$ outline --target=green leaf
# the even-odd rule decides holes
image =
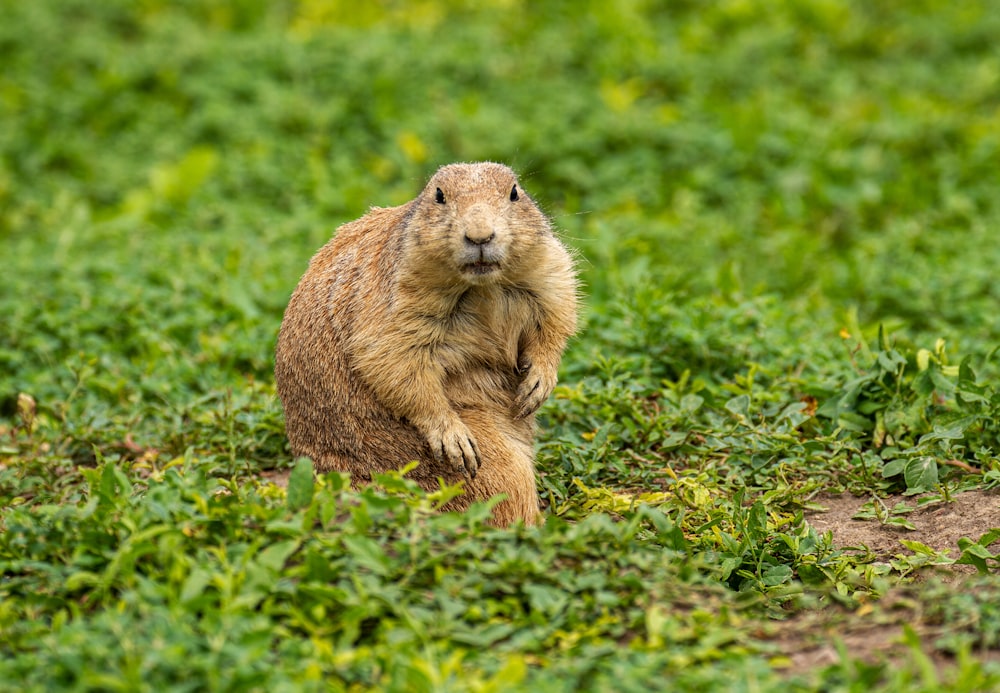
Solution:
[[[840,427],[848,431],[861,432],[865,432],[871,430],[874,426],[874,422],[872,419],[850,411],[843,411],[838,414],[837,422]]]
[[[212,575],[209,571],[199,568],[195,568],[188,576],[182,586],[179,597],[181,603],[189,603],[202,595],[205,589],[211,581]]]
[[[103,501],[113,506],[121,504],[122,500],[130,495],[132,489],[131,484],[127,476],[114,464],[109,462],[104,465],[101,475],[99,493]]]
[[[910,459],[906,464],[904,470],[904,478],[907,489],[907,494],[921,493],[933,490],[939,482],[937,461],[933,458],[926,456]]]
[[[219,161],[219,154],[211,147],[197,147],[188,151],[179,161],[154,167],[150,175],[150,185],[157,198],[176,203],[186,201],[214,171]]]
[[[66,580],[64,584],[64,589],[71,593],[81,589],[98,585],[101,581],[101,577],[93,572],[85,571],[78,571],[71,574]]]
[[[378,575],[385,576],[391,572],[391,562],[384,552],[380,544],[365,536],[343,536],[342,541],[345,547],[357,563]]]
[[[881,473],[883,478],[890,478],[898,475],[904,471],[908,462],[906,459],[895,459],[887,462],[882,468]]]
[[[525,593],[529,598],[532,609],[551,616],[556,614],[563,609],[569,600],[569,597],[564,590],[556,588],[552,586],[534,583],[525,585],[523,589]]]
[[[954,392],[957,390],[955,383],[942,373],[937,367],[927,369],[935,388],[940,392],[949,394]]]
[[[896,373],[902,367],[906,366],[906,359],[901,356],[896,350],[880,352],[877,357],[878,365],[885,371],[891,373]]]
[[[759,501],[755,501],[751,506],[747,514],[747,532],[754,541],[760,541],[764,539],[767,533],[767,512],[763,503]]]
[[[455,642],[478,648],[488,647],[510,636],[516,629],[515,624],[505,623],[498,623],[476,629],[456,629],[452,634],[452,638]]]
[[[300,546],[300,541],[296,539],[278,542],[267,547],[258,554],[255,558],[256,563],[275,573],[279,573],[285,565],[288,559]]]
[[[988,548],[967,538],[961,538],[958,542],[959,547],[963,550],[963,553],[982,559],[989,559],[996,558],[996,556],[990,552]]]
[[[919,372],[911,384],[913,391],[922,397],[927,397],[933,394],[935,390],[935,384],[931,375],[931,371],[929,368]]]
[[[768,567],[761,575],[761,580],[764,585],[770,587],[777,586],[789,582],[793,576],[793,571],[791,567],[783,564]]]
[[[935,556],[939,556],[940,552],[918,541],[901,539],[900,542],[903,546],[918,555]]]
[[[963,388],[976,385],[976,375],[971,366],[971,356],[967,356],[962,359],[959,368],[958,384]]]
[[[523,655],[514,653],[505,656],[506,661],[498,672],[489,682],[489,687],[485,690],[502,691],[517,690],[523,688],[523,684],[528,672],[528,668]]]
[[[725,403],[725,409],[736,416],[744,419],[748,418],[749,414],[750,396],[745,394],[732,398]]]
[[[301,458],[296,461],[295,466],[289,476],[287,491],[287,507],[289,511],[294,512],[307,507],[312,502],[315,485],[315,480],[312,461],[307,458]]]
[[[984,535],[979,542],[975,542],[968,538],[963,537],[958,540],[958,545],[962,552],[956,563],[961,564],[974,565],[980,574],[986,574],[990,572],[990,562],[1000,562],[1000,557],[990,552],[986,545],[979,543],[987,539],[991,543],[1000,537],[1000,529],[993,529]]]
[[[987,547],[1000,540],[1000,527],[996,528],[993,528],[984,533],[977,542],[981,546]]]
[[[918,442],[919,445],[937,440],[958,440],[963,438],[967,428],[977,422],[978,417],[970,416],[953,421],[946,425],[934,425],[932,432],[926,434],[921,437]]]

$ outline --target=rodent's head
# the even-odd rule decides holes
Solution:
[[[413,205],[407,224],[407,237],[410,249],[418,254],[423,262],[434,263],[437,270],[447,267],[455,271],[455,275],[471,284],[489,284],[505,279],[514,280],[530,261],[530,250],[543,237],[551,232],[548,220],[520,186],[515,173],[509,167],[496,163],[449,164],[437,170]]]

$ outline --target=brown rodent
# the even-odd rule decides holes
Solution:
[[[519,184],[512,169],[497,163],[450,164],[437,171],[417,198],[396,208],[372,208],[364,217],[344,225],[311,260],[286,309],[277,344],[275,375],[293,454],[310,457],[318,470],[350,472],[354,484],[370,481],[372,473],[401,468],[414,459],[420,464],[409,476],[427,490],[439,489],[439,477],[451,485],[463,479],[466,492],[445,506],[456,510],[503,492],[507,497],[494,510],[493,523],[504,526],[519,520],[531,525],[539,520],[539,507],[534,471],[534,413],[554,389],[563,348],[576,327],[578,285],[570,255],[553,233],[548,220]]]

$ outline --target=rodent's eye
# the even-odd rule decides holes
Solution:
[[[516,183],[512,188],[510,194],[510,200],[513,201],[517,201],[519,198],[517,187]]]
[[[445,204],[445,199],[443,191],[439,188],[436,188],[435,201],[439,204]]]

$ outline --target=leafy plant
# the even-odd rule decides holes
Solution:
[[[961,554],[956,562],[975,566],[979,573],[984,574],[989,573],[991,569],[995,570],[1000,567],[1000,554],[993,554],[988,547],[1000,540],[1000,528],[994,528],[984,534],[976,541],[966,538],[959,539],[958,544]]]

